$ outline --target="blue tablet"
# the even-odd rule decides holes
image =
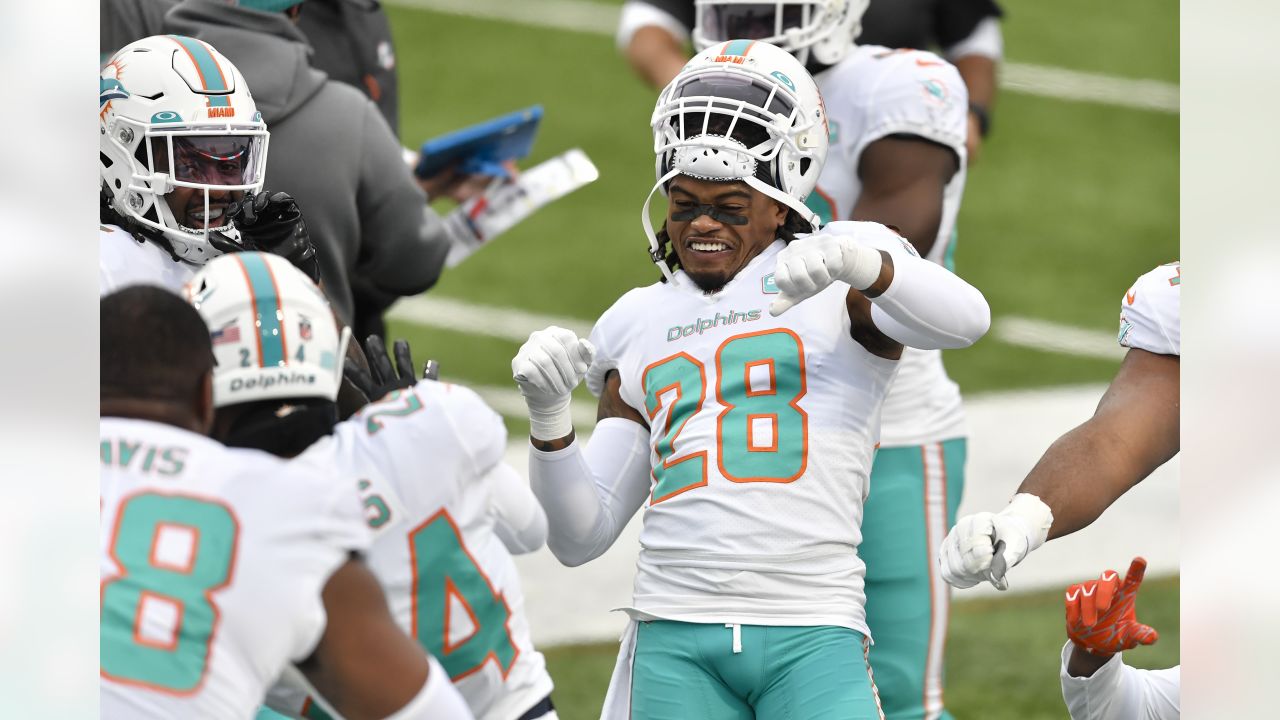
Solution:
[[[530,153],[543,110],[539,104],[505,115],[428,140],[420,147],[420,159],[414,171],[419,178],[428,178],[438,173],[453,162],[458,161],[460,171],[467,174],[505,175],[506,171],[501,165],[504,161],[523,158]]]

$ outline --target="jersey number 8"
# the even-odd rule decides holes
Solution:
[[[119,507],[109,553],[122,573],[104,582],[101,589],[101,674],[114,680],[183,695],[197,691],[205,675],[219,614],[212,595],[230,583],[233,576],[239,526],[231,510],[219,502],[185,496],[143,492],[126,499]],[[182,557],[162,557],[161,542],[166,532],[185,553],[168,553]]]

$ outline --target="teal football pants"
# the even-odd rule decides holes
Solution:
[[[876,452],[862,527],[863,540],[857,551],[866,564],[867,624],[875,641],[869,656],[887,720],[951,720],[943,705],[943,657],[949,608],[949,589],[938,573],[937,550],[954,522],[963,487],[967,442],[962,438],[922,446],[882,448]]]
[[[725,625],[665,621],[639,622],[632,670],[631,719],[642,720],[878,720],[880,713],[866,658],[867,644],[861,632],[836,626],[797,627],[741,625],[739,651],[735,652],[734,629]]]

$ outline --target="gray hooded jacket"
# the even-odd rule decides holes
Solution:
[[[324,73],[309,67],[307,39],[285,15],[231,6],[217,0],[184,0],[165,16],[165,31],[204,39],[233,62],[245,78],[270,133],[265,189],[293,194],[304,216],[317,249],[322,283],[344,322],[353,322],[352,284],[387,297],[417,294],[431,287],[439,277],[449,246],[440,217],[426,205],[426,199],[403,160],[401,146],[375,105],[357,89],[329,79]]]

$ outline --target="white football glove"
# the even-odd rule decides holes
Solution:
[[[1045,542],[1052,522],[1052,513],[1049,507],[1033,494],[1020,493],[999,513],[982,512],[962,517],[944,539],[938,556],[942,578],[949,584],[958,588],[968,588],[986,580],[999,590],[1007,590],[1008,584],[1005,573],[1020,562],[1032,551]]]
[[[513,376],[524,398],[529,411],[531,437],[540,440],[555,440],[569,435],[573,429],[569,408],[573,389],[583,380],[596,352],[590,342],[563,328],[552,326],[531,334],[529,340],[523,344],[512,361]]]
[[[796,304],[822,291],[834,281],[843,281],[858,290],[864,290],[873,285],[879,276],[883,261],[879,251],[858,239],[861,234],[881,231],[893,232],[877,223],[843,222],[831,226],[811,235],[798,238],[790,243],[778,255],[774,279],[780,293],[769,308],[771,316],[778,316]]]

